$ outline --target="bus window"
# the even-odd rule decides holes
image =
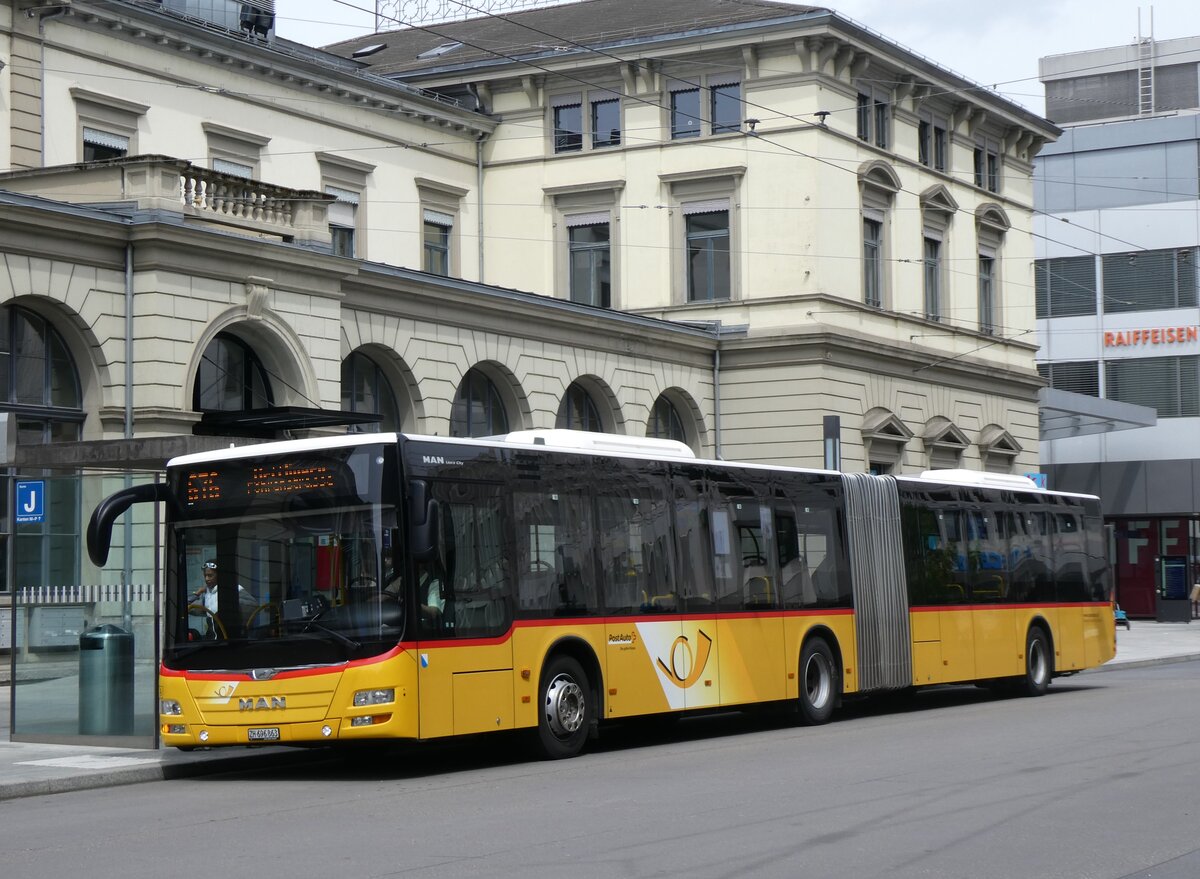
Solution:
[[[997,603],[1008,600],[1009,580],[1007,553],[1007,535],[1004,529],[1004,521],[995,510],[965,510],[968,547],[967,557],[970,574],[970,599],[976,603]]]
[[[598,533],[597,540],[600,568],[604,577],[605,604],[613,613],[665,613],[678,611],[678,598],[674,588],[671,568],[670,533],[670,508],[656,485],[633,480],[624,491],[614,492],[612,485],[596,499]]]
[[[678,589],[688,612],[711,610],[713,606],[712,554],[709,545],[707,512],[699,487],[703,480],[678,478],[675,484],[675,515],[678,562]]]
[[[514,493],[515,517],[517,533],[518,607],[523,616],[568,615],[596,612],[597,602],[589,520],[590,501],[580,492],[550,491],[520,491]]]
[[[965,575],[959,568],[957,513],[942,506],[934,506],[935,502],[926,493],[914,493],[902,502],[902,519],[906,573],[910,605],[915,607],[954,604],[966,599],[961,580]]]
[[[1072,602],[1087,601],[1091,598],[1086,577],[1087,554],[1081,518],[1076,512],[1056,512],[1053,516],[1054,531],[1053,540],[1054,575],[1057,600]]]
[[[777,590],[773,559],[775,555],[771,509],[754,498],[735,497],[723,500],[711,513],[716,599],[722,609],[753,609],[775,606]]]
[[[416,597],[423,634],[457,637],[499,634],[507,630],[511,621],[510,598],[511,584],[504,553],[505,513],[498,486],[467,483],[435,483],[432,488],[438,517],[439,537],[435,557],[418,565]]]
[[[1090,600],[1095,601],[1108,601],[1111,597],[1110,569],[1108,562],[1108,548],[1106,542],[1106,533],[1102,517],[1097,509],[1094,513],[1085,516],[1087,547],[1088,581],[1090,588]]]
[[[840,606],[848,603],[848,589],[843,588],[834,509],[830,506],[826,508],[778,501],[776,511],[776,536],[780,574],[780,596],[784,607]]]

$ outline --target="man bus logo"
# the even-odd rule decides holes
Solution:
[[[682,689],[687,689],[697,682],[704,671],[711,652],[712,639],[699,629],[696,652],[694,656],[688,637],[681,634],[672,645],[669,655],[669,664],[659,657],[657,663],[660,669],[671,683]]]
[[[273,696],[268,699],[263,697],[253,698],[239,698],[238,702],[239,710],[244,711],[269,710],[286,709],[286,697],[277,697]]]
[[[445,461],[443,456],[436,456],[426,455],[422,457],[422,464],[431,464],[444,465]]]

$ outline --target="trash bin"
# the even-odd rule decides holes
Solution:
[[[132,634],[114,625],[104,624],[85,631],[80,637],[79,700],[79,731],[81,735],[132,735],[134,731],[134,655]]]

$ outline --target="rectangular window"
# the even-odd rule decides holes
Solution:
[[[1095,257],[1086,256],[1037,260],[1035,264],[1035,293],[1036,315],[1038,319],[1097,314],[1097,286]]]
[[[83,161],[96,161],[123,157],[128,155],[130,139],[125,136],[84,126],[83,131]]]
[[[991,334],[996,333],[995,312],[995,257],[981,254],[978,259],[978,289],[979,300],[978,304],[980,332]]]
[[[882,89],[864,87],[857,95],[856,104],[856,132],[859,139],[882,149],[888,149],[890,140],[890,93]]]
[[[1058,362],[1038,364],[1038,370],[1042,377],[1048,381],[1051,388],[1096,397],[1100,397],[1099,382],[1099,364],[1095,361],[1078,361],[1074,362]]]
[[[706,211],[685,215],[687,295],[689,301],[705,301],[729,299],[731,288],[730,265],[730,241],[729,210]]]
[[[925,308],[925,317],[931,320],[940,320],[941,290],[941,241],[926,236],[923,241],[924,298]]]
[[[356,214],[359,203],[359,193],[333,186],[325,186],[325,194],[335,196],[337,200],[327,206],[327,216],[331,238],[332,251],[335,256],[355,257]]]
[[[992,192],[1000,192],[1000,164],[999,147],[995,142],[985,140],[977,144],[974,150],[973,159],[974,182],[977,187],[984,188]]]
[[[884,149],[888,148],[888,104],[884,101],[876,98],[873,106],[874,136],[874,142],[877,147]]]
[[[611,307],[611,255],[610,224],[606,222],[569,225],[568,230],[568,267],[571,301],[606,308]]]
[[[918,125],[918,142],[919,160],[922,165],[938,171],[945,171],[947,166],[948,140],[946,124],[943,120],[932,118],[920,119]]]
[[[424,255],[423,270],[436,275],[450,276],[450,239],[453,227],[453,216],[426,209],[423,213],[423,251]]]
[[[591,103],[591,140],[593,148],[621,145],[621,109],[620,100],[615,98],[607,98],[603,100],[596,100]]]
[[[212,170],[218,172],[245,179],[251,179],[254,173],[254,169],[251,165],[223,158],[215,157],[212,160]]]
[[[742,108],[740,83],[726,83],[712,86],[710,90],[710,118],[713,134],[740,131],[742,122]]]
[[[672,91],[670,95],[671,133],[671,139],[679,139],[699,136],[701,132],[701,113],[700,92],[698,88]]]
[[[563,103],[553,107],[554,145],[555,153],[578,151],[582,149],[583,141],[582,103],[577,99],[572,103]]]
[[[882,222],[869,218],[864,218],[863,223],[864,290],[864,303],[873,307],[882,307],[883,292],[882,261]]]
[[[1104,296],[1104,312],[1118,313],[1148,310],[1193,307],[1197,305],[1197,276],[1195,265],[1197,252],[1195,248],[1185,248],[1110,254],[1102,256],[1102,269]]]
[[[1189,356],[1112,360],[1105,362],[1105,398],[1155,408],[1159,418],[1182,417],[1194,417],[1200,415],[1200,356]]]

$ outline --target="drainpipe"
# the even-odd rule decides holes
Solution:
[[[483,195],[483,143],[486,137],[486,132],[481,132],[476,140],[477,154],[477,239],[478,261],[478,283],[484,283],[484,218]]]
[[[125,250],[125,346],[124,360],[125,385],[124,394],[124,439],[131,440],[133,436],[133,295],[133,243],[127,243]],[[124,531],[124,560],[122,572],[122,582],[128,586],[133,585],[132,560],[133,532],[132,522],[127,520]],[[123,629],[132,633],[132,593],[127,591],[122,614]],[[124,480],[126,489],[132,486],[132,474],[127,471]]]
[[[124,438],[130,440],[133,436],[133,373],[132,356],[133,332],[133,244],[127,243],[125,253],[125,349]]]
[[[720,325],[719,321],[713,331],[716,344],[713,355],[714,418],[714,459],[723,460],[721,445],[721,407],[720,384]]]

